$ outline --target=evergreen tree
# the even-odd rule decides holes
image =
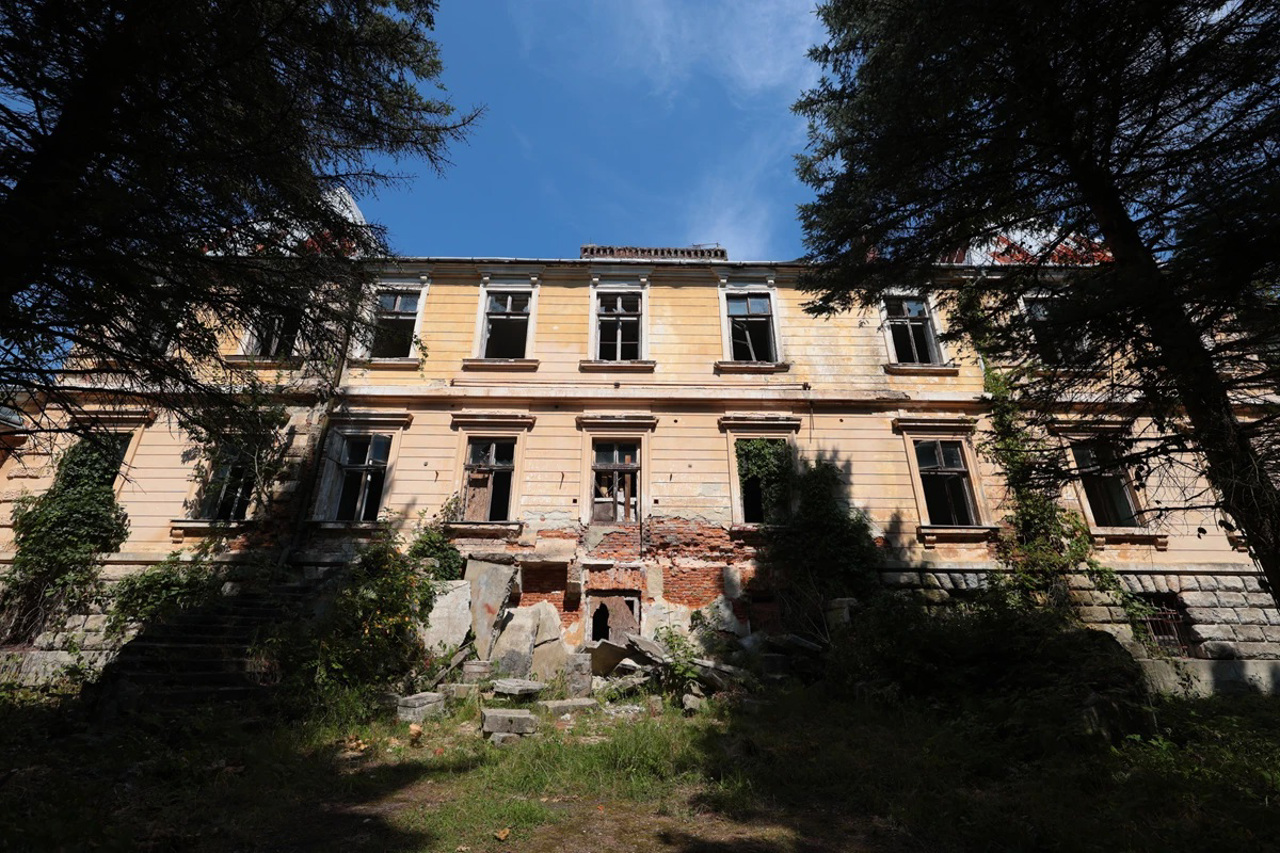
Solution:
[[[446,101],[428,95],[442,71],[436,45],[428,36],[437,3],[432,0],[25,0],[0,6],[0,257],[0,295],[0,404],[30,408],[34,399],[61,410],[78,408],[85,390],[152,402],[221,431],[252,406],[239,394],[253,374],[220,354],[228,340],[254,329],[261,351],[271,356],[299,355],[321,376],[332,376],[354,329],[371,273],[366,260],[387,254],[381,230],[362,221],[350,198],[388,179],[378,157],[420,157],[436,170],[475,114],[458,116]]]
[[[1188,496],[1188,505],[1218,505],[1243,532],[1274,593],[1280,593],[1280,499],[1273,394],[1279,383],[1274,360],[1280,231],[1280,8],[1270,0],[1072,0],[1049,4],[996,0],[832,0],[819,9],[830,38],[811,53],[827,74],[796,106],[811,121],[811,146],[799,169],[818,196],[801,210],[814,270],[807,283],[819,313],[877,301],[887,287],[917,284],[938,288],[939,299],[981,310],[956,311],[954,332],[982,334],[987,351],[1034,369],[1023,370],[1025,402],[1048,414],[1071,406],[1105,412],[1136,402],[1157,426],[1113,460],[1126,465],[1199,459],[1215,494]],[[1021,299],[1051,295],[1053,308],[1027,323]],[[1012,263],[995,272],[964,265],[975,250]]]

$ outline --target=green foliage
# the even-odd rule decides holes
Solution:
[[[666,626],[657,628],[654,638],[668,651],[669,663],[660,669],[661,688],[664,692],[677,697],[687,692],[698,680],[699,672],[693,661],[698,655],[693,644],[686,635],[671,628]]]
[[[205,602],[219,589],[222,579],[207,558],[200,554],[184,559],[182,552],[172,552],[162,561],[123,578],[111,588],[111,601],[108,613],[108,634],[119,636],[130,622],[149,623],[162,621],[175,614]]]
[[[743,482],[753,479],[757,480],[760,486],[765,523],[779,523],[789,516],[791,491],[795,462],[793,451],[788,441],[781,439],[755,438],[737,440],[735,444],[739,479]]]
[[[288,700],[324,702],[339,696],[371,708],[378,692],[395,688],[412,679],[416,669],[423,665],[425,653],[416,628],[428,620],[435,598],[434,580],[427,566],[401,551],[399,537],[385,526],[333,580],[327,609],[316,618],[294,626],[264,641],[261,652],[277,662],[284,676],[283,693]]]
[[[441,581],[459,580],[465,568],[465,561],[460,552],[450,541],[445,531],[443,518],[450,518],[448,503],[438,516],[430,522],[424,523],[420,522],[407,552],[407,557],[414,562],[433,560],[435,565],[432,574],[435,579]]]
[[[32,639],[55,617],[83,609],[101,593],[99,555],[116,551],[128,536],[128,517],[115,499],[114,482],[119,470],[117,436],[103,436],[79,441],[60,457],[52,486],[42,495],[20,497],[15,503],[13,518],[16,557],[2,579],[4,588],[0,602],[0,628],[7,641],[20,642]]]
[[[761,552],[784,606],[784,615],[796,628],[821,635],[827,633],[823,616],[826,601],[834,597],[868,594],[878,588],[878,573],[881,557],[866,516],[850,508],[843,496],[843,483],[840,470],[830,462],[822,460],[815,463],[805,462],[792,481],[790,489],[796,506],[784,523],[765,529]]]
[[[848,630],[829,657],[827,688],[834,695],[871,697],[887,703],[923,702],[947,708],[949,714],[987,730],[1031,753],[1068,738],[1088,743],[1099,729],[1115,737],[1128,731],[1146,731],[1145,696],[1139,665],[1109,634],[1083,628],[1057,610],[1016,606],[999,595],[990,595],[970,605],[930,609],[905,597],[883,594],[857,611]]]

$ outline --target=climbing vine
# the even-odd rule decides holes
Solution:
[[[794,464],[792,448],[787,441],[781,439],[755,438],[738,440],[735,445],[738,467],[739,480],[743,483],[753,480],[759,483],[764,519],[768,523],[778,523],[789,514]]]
[[[82,440],[65,451],[58,462],[53,484],[43,495],[18,497],[13,513],[15,558],[0,580],[0,634],[9,642],[31,641],[58,617],[81,611],[101,594],[100,555],[118,550],[129,533],[128,517],[115,498],[114,483],[119,470],[121,437],[108,435]]]

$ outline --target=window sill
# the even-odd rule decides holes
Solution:
[[[791,367],[790,363],[784,362],[722,361],[715,362],[714,369],[717,374],[767,374],[787,372]]]
[[[312,519],[311,524],[315,530],[324,532],[343,533],[358,535],[370,536],[385,526],[383,522],[377,521],[348,521],[318,520]]]
[[[518,539],[523,530],[523,522],[517,521],[454,521],[444,523],[444,529],[450,536],[469,539],[487,539],[502,540],[510,542]]]
[[[277,357],[254,356],[241,354],[223,356],[225,362],[232,365],[257,369],[296,369],[302,366],[302,358],[297,356]]]
[[[415,370],[419,368],[421,363],[419,358],[415,356],[406,356],[408,357],[352,359],[350,363],[353,368],[380,370]]]
[[[1095,527],[1090,529],[1090,534],[1093,540],[1094,547],[1099,550],[1104,550],[1107,546],[1122,545],[1131,545],[1150,546],[1159,551],[1168,551],[1168,535],[1138,527]]]
[[[944,525],[917,525],[917,536],[926,548],[934,548],[938,544],[973,544],[989,542],[994,540],[1000,528],[994,525],[968,525],[964,526]]]
[[[203,537],[214,535],[238,535],[243,533],[253,525],[251,520],[178,519],[172,519],[170,523],[170,533],[174,542],[179,542],[185,538]]]
[[[580,372],[617,372],[650,373],[654,372],[656,365],[656,361],[646,360],[630,360],[618,361],[596,360],[580,360],[579,365]]]
[[[462,370],[505,371],[509,372],[536,371],[540,363],[538,359],[467,358],[462,360]]]
[[[942,376],[958,376],[960,372],[958,366],[935,364],[916,364],[888,363],[883,365],[884,373],[891,375]]]

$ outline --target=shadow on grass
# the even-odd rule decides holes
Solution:
[[[822,850],[911,851],[1189,851],[1274,848],[1280,814],[1280,701],[1262,696],[1160,701],[1155,707],[1156,729],[1144,734],[1119,735],[1112,741],[1065,731],[1057,735],[1023,723],[1013,726],[990,705],[900,700],[891,703],[830,696],[817,686],[778,696],[771,705],[753,715],[730,709],[724,729],[710,730],[703,745],[710,784],[694,805],[741,825],[784,827],[790,840],[749,847],[678,835],[662,840],[679,853],[752,850],[768,853],[805,853]]]
[[[0,714],[0,849],[26,850],[95,849],[226,851],[352,850],[415,851],[429,848],[440,840],[430,828],[408,828],[393,815],[412,800],[412,788],[474,769],[484,758],[478,754],[433,755],[423,751],[420,761],[380,762],[369,759],[357,734],[342,740],[336,732],[280,726],[255,730],[226,708],[165,717],[134,718],[107,726],[89,725],[76,704],[27,701],[10,693]]]

